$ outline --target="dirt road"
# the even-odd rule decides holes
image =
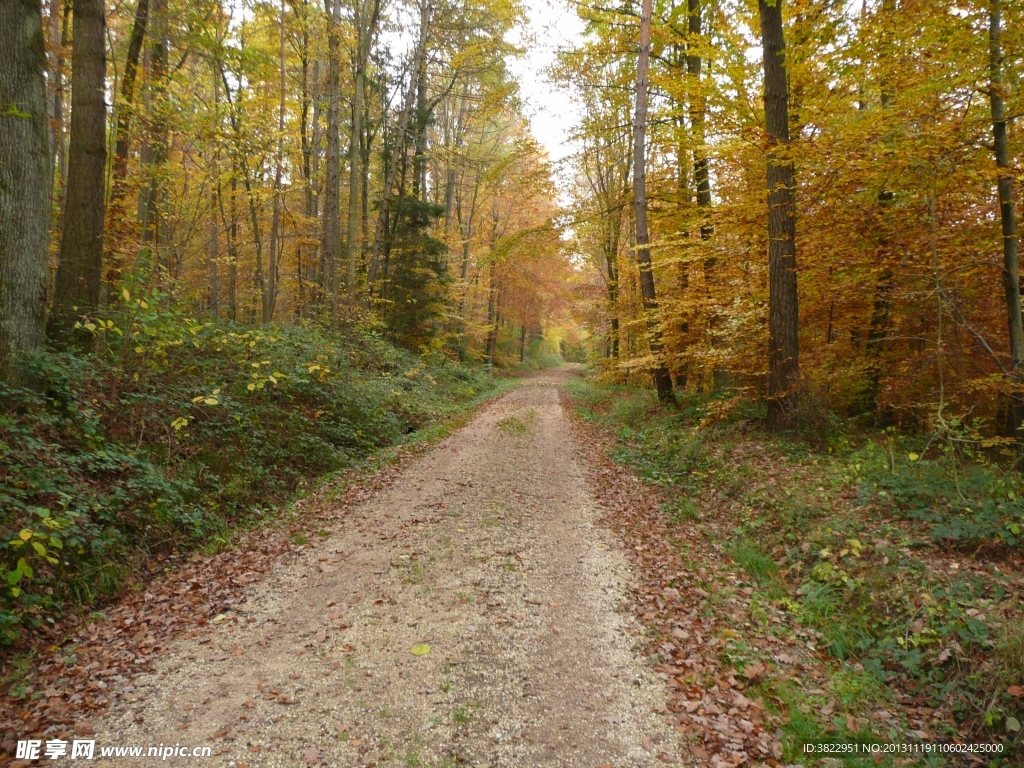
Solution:
[[[583,476],[580,453],[559,402],[558,390],[568,373],[560,371],[531,378],[489,405],[471,422],[407,468],[392,486],[358,508],[337,510],[341,523],[333,534],[309,543],[296,565],[250,588],[248,598],[218,619],[214,634],[176,642],[162,655],[155,672],[133,681],[135,689],[95,724],[97,745],[211,745],[213,759],[168,759],[165,764],[277,766],[366,766],[378,764],[414,766],[651,766],[675,761],[678,751],[662,718],[651,711],[664,705],[664,689],[634,652],[638,627],[624,607],[630,577],[624,557],[596,522],[601,514]]]

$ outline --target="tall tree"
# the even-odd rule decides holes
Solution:
[[[285,45],[286,9],[285,0],[281,0],[280,11],[279,50],[279,73],[280,77],[278,123],[278,132],[276,146],[273,205],[270,241],[268,273],[262,305],[262,318],[264,323],[272,322],[278,294],[278,280],[281,258],[283,254],[283,236],[281,232],[282,180],[284,157],[285,114],[286,108],[286,66]]]
[[[121,263],[120,250],[127,235],[126,218],[123,206],[126,191],[131,136],[130,132],[141,53],[147,28],[149,12],[149,0],[138,0],[133,25],[130,35],[126,60],[122,77],[121,92],[116,111],[115,148],[111,171],[111,185],[108,212],[110,231],[107,237],[106,270],[109,282],[116,280],[120,274]]]
[[[1001,223],[1003,264],[1003,277],[1009,334],[1009,348],[1011,359],[1010,373],[1013,384],[1020,385],[1024,360],[1024,331],[1021,305],[1018,242],[1013,183],[1013,170],[1010,163],[1008,143],[1007,119],[1004,100],[1003,55],[1001,40],[1001,0],[989,0],[989,68],[990,80],[989,91],[995,158],[998,174],[997,184]],[[1024,419],[1024,395],[1014,391],[1011,412],[1013,433],[1018,439],[1022,437],[1019,430]]]
[[[796,229],[793,162],[789,152],[789,94],[786,69],[781,0],[759,0],[763,54],[765,123],[768,138],[767,179],[769,258],[769,343],[768,424],[771,429],[784,426],[798,401],[799,366],[796,243]]]
[[[346,250],[346,288],[350,298],[354,295],[356,279],[356,263],[360,253],[359,235],[361,193],[361,145],[363,141],[363,115],[365,95],[366,71],[370,49],[376,30],[380,7],[380,0],[355,0],[354,8],[355,14],[356,50],[353,58],[354,72],[354,87],[349,154],[349,190]]]
[[[645,147],[648,92],[648,77],[651,41],[652,0],[642,0],[637,71],[636,102],[634,126],[634,209],[637,255],[643,304],[647,319],[650,350],[655,359],[652,372],[659,399],[665,401],[673,401],[673,386],[670,372],[661,357],[662,347],[659,321],[657,315],[658,305],[652,263],[647,215],[648,205],[646,191],[646,154]]]
[[[24,355],[43,347],[47,274],[47,258],[52,170],[49,129],[47,119],[45,69],[46,59],[42,22],[42,9],[39,0],[6,0],[0,4],[0,380],[15,384],[28,382],[28,377],[20,364]]]
[[[328,16],[328,53],[326,177],[324,182],[321,249],[321,286],[331,307],[336,304],[336,266],[340,251],[340,182],[341,178],[340,137],[340,0],[324,0]]]
[[[59,345],[88,344],[88,332],[74,333],[74,327],[77,317],[99,310],[102,276],[104,207],[104,179],[106,159],[105,46],[105,12],[103,0],[73,0],[72,99],[68,178],[64,225],[60,246],[55,295],[47,330],[50,337]]]

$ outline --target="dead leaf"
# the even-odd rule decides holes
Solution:
[[[305,764],[311,766],[320,762],[320,752],[317,746],[314,745],[305,752],[302,759]]]
[[[1009,695],[1017,698],[1024,697],[1024,687],[1017,685],[1013,685],[1008,688],[1007,692]]]

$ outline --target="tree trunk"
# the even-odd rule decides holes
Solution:
[[[126,184],[130,146],[130,129],[140,57],[148,22],[149,0],[138,0],[134,22],[132,27],[122,81],[120,99],[116,109],[115,148],[112,164],[110,201],[108,205],[109,233],[107,238],[106,277],[108,284],[114,284],[121,276],[121,254],[128,232],[126,217],[123,202],[126,195]]]
[[[488,331],[486,341],[486,357],[488,366],[493,368],[494,362],[498,329],[497,304],[497,283],[493,261],[494,256],[493,251],[491,255],[492,260],[488,268]]]
[[[64,228],[60,245],[55,297],[47,329],[49,337],[62,346],[91,344],[91,335],[84,328],[75,333],[74,325],[80,316],[94,313],[99,309],[101,292],[104,212],[104,180],[106,157],[106,107],[104,99],[105,69],[105,14],[103,0],[74,0],[73,11],[72,99],[68,181]]]
[[[167,45],[167,0],[152,0],[151,12],[149,22],[151,31],[150,62],[151,98],[146,136],[142,160],[150,178],[148,187],[143,194],[142,217],[143,221],[142,242],[150,247],[149,253],[150,279],[155,281],[161,258],[160,247],[167,239],[161,219],[163,214],[163,188],[162,177],[168,154],[167,95],[168,54]]]
[[[656,361],[652,372],[659,399],[665,401],[674,401],[671,376],[662,358],[662,346],[657,311],[658,305],[652,265],[647,217],[647,202],[645,180],[646,163],[645,150],[649,63],[651,32],[652,0],[642,0],[637,75],[637,86],[634,128],[634,208],[638,264],[643,305],[647,318],[650,350]]]
[[[363,129],[363,116],[365,93],[366,69],[380,7],[379,0],[360,0],[356,5],[356,21],[357,47],[354,63],[354,91],[349,152],[349,191],[346,248],[346,286],[349,299],[355,296],[356,270],[357,260],[361,251],[359,244],[359,232],[361,197],[360,187],[362,179],[361,162],[361,149]]]
[[[769,146],[767,164],[769,260],[769,341],[768,426],[772,429],[784,427],[798,401],[799,368],[798,349],[798,308],[793,164],[789,154],[789,105],[787,77],[784,56],[785,47],[780,0],[771,5],[765,0],[759,0],[763,54],[766,125]]]
[[[1019,278],[1019,259],[1012,169],[1009,159],[1007,121],[1003,96],[1004,83],[1002,69],[1003,54],[1001,43],[1001,0],[989,0],[989,54],[990,85],[989,91],[993,131],[995,159],[998,171],[998,196],[1000,209],[1003,261],[1003,278],[1008,320],[1011,382],[1015,385],[1020,384],[1024,357],[1024,339]],[[1011,416],[1014,436],[1021,441],[1020,427],[1024,418],[1024,396],[1016,391],[1012,397]]]
[[[368,290],[372,295],[388,230],[390,199],[404,151],[404,144],[411,116],[420,68],[425,65],[426,46],[432,7],[427,0],[422,0],[419,38],[412,62],[409,87],[395,135],[394,147],[392,151],[392,158],[386,173],[381,198],[372,252],[367,275]]]
[[[323,288],[332,311],[335,305],[337,288],[335,273],[336,265],[340,252],[340,181],[341,177],[340,150],[340,0],[324,0],[330,3],[330,11],[328,41],[328,100],[326,173],[322,222],[321,267]]]
[[[21,366],[25,355],[43,348],[46,304],[47,262],[52,176],[52,160],[46,102],[47,95],[45,77],[46,58],[42,22],[42,10],[39,0],[0,1],[0,379],[12,385],[30,383],[27,373]]]
[[[525,347],[527,332],[525,322],[521,325],[520,339],[519,360],[522,365],[525,359]]]
[[[283,168],[283,141],[285,125],[286,73],[285,60],[285,0],[282,0],[280,11],[279,68],[280,72],[280,94],[275,176],[267,283],[262,306],[263,323],[272,323],[278,291],[278,280],[280,257],[283,251],[280,221],[281,197],[281,187]]]

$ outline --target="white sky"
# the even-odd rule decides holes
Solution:
[[[528,51],[526,55],[508,60],[507,65],[520,84],[520,90],[535,138],[545,147],[552,162],[558,163],[574,151],[569,136],[578,119],[578,106],[568,92],[555,86],[545,70],[555,62],[557,50],[573,47],[582,41],[584,27],[567,0],[524,0],[529,20],[526,32],[531,40],[515,39],[514,43]]]

